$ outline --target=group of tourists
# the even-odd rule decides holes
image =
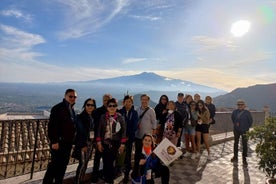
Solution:
[[[118,101],[109,94],[103,95],[103,105],[97,108],[96,102],[92,97],[85,100],[80,114],[76,114],[73,107],[77,98],[77,92],[73,89],[67,89],[65,93],[63,101],[53,107],[51,111],[48,127],[48,137],[50,141],[51,159],[43,180],[43,184],[58,183],[62,183],[63,178],[70,158],[71,156],[80,161],[76,171],[75,184],[83,183],[88,161],[93,155],[93,170],[91,183],[97,183],[99,178],[103,178],[106,183],[114,183],[117,171],[123,171],[124,176],[121,183],[148,183],[153,184],[155,177],[161,177],[162,184],[168,184],[170,177],[169,169],[153,152],[156,146],[165,138],[169,139],[176,147],[185,147],[185,157],[191,156],[191,159],[195,159],[201,155],[201,145],[203,141],[208,154],[207,160],[211,160],[210,148],[208,142],[210,125],[215,123],[214,116],[215,118],[216,109],[210,96],[206,96],[204,102],[197,93],[194,96],[177,93],[177,101],[169,100],[168,95],[162,95],[159,100],[158,104],[154,108],[149,106],[150,98],[147,94],[141,94],[140,99],[141,105],[136,109],[134,107],[133,97],[129,95],[124,96],[123,105],[119,110]],[[100,162],[102,158],[103,168],[102,173],[100,170]],[[237,161],[236,150],[232,161]],[[91,155],[94,147],[95,154]],[[132,156],[134,156],[134,164],[132,161]],[[246,157],[246,153],[242,156]],[[135,151],[133,155],[133,148]]]

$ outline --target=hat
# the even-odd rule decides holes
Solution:
[[[238,99],[237,101],[237,105],[240,104],[245,104],[245,101],[242,99]]]
[[[184,94],[180,92],[179,94],[178,92],[178,96],[184,96]]]

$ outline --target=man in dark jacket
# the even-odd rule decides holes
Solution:
[[[51,110],[50,118],[48,126],[48,137],[50,141],[51,161],[48,165],[43,181],[43,184],[59,183],[61,184],[70,158],[70,155],[75,134],[75,112],[73,108],[77,97],[76,91],[73,89],[67,89],[64,97],[63,101],[53,107]]]
[[[107,111],[107,102],[113,97],[109,94],[104,94],[103,97],[102,101],[103,105],[95,110],[94,112],[93,110],[94,126],[94,133],[96,136],[98,132],[97,132],[99,125],[100,120],[102,115],[104,115]],[[100,166],[100,161],[102,157],[102,153],[97,149],[95,151],[93,166],[93,172],[91,182],[93,183],[97,183],[98,179],[100,176],[99,168]]]
[[[234,156],[231,160],[231,162],[237,162],[238,160],[238,146],[240,137],[242,137],[242,142],[243,150],[242,154],[244,167],[245,166],[247,166],[247,159],[246,161],[247,153],[247,149],[248,149],[247,145],[248,139],[247,141],[246,133],[252,125],[253,121],[251,113],[247,110],[246,111],[245,106],[246,108],[244,100],[238,100],[237,103],[238,108],[232,112],[231,118],[233,123],[234,131],[233,129],[234,135]]]
[[[138,114],[136,110],[134,108],[133,101],[133,97],[128,95],[127,94],[124,98],[124,102],[123,100],[124,106],[119,111],[120,114],[124,117],[126,124],[126,135],[128,139],[126,143],[126,147],[125,164],[125,169],[124,173],[125,175],[122,182],[123,184],[127,184],[129,180],[129,174],[131,170],[131,161],[132,149],[135,138],[135,133],[137,129],[138,119]]]

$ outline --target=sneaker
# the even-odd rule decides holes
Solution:
[[[210,161],[212,160],[210,153],[207,157],[207,160]]]
[[[191,159],[195,159],[196,157],[196,153],[192,153]]]
[[[233,163],[236,162],[238,162],[238,158],[236,157],[232,157],[230,161]]]

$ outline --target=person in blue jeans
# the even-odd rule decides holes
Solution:
[[[247,110],[246,111],[245,106],[246,108],[245,101],[240,99],[237,102],[237,109],[235,109],[232,113],[231,117],[233,125],[234,139],[234,155],[232,159],[231,157],[231,162],[238,162],[238,150],[239,140],[241,136],[242,138],[242,142],[243,150],[242,154],[243,160],[243,165],[246,166],[248,165],[246,158],[247,157],[248,145],[248,140],[246,136],[246,133],[252,125],[253,121],[251,113]]]

